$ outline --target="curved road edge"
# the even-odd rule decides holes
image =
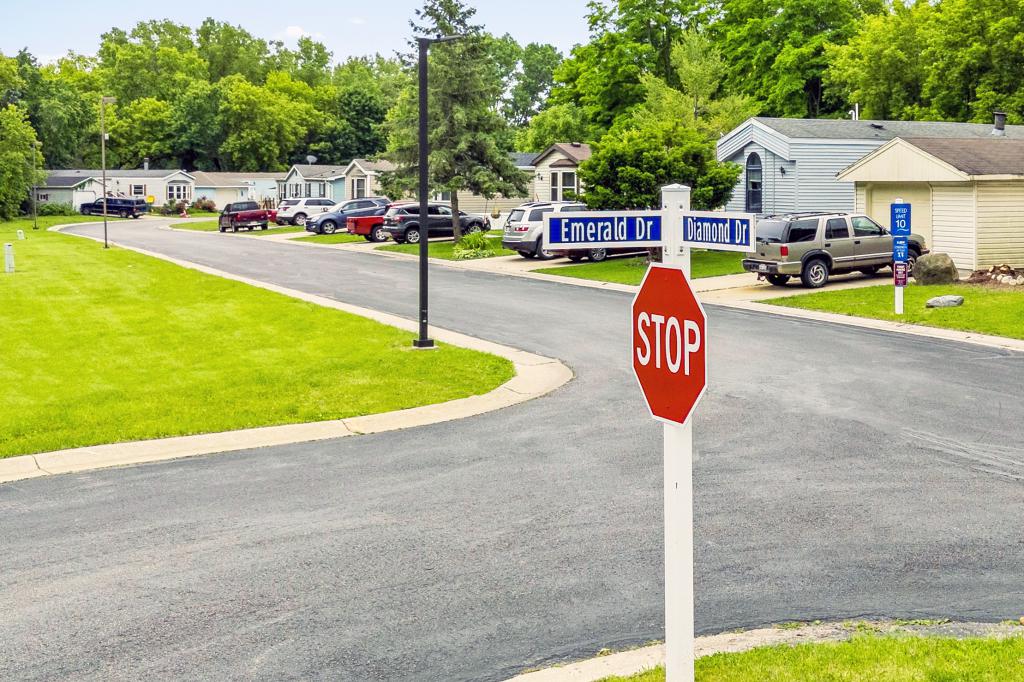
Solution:
[[[575,375],[561,361],[445,329],[431,327],[435,339],[443,343],[500,356],[514,363],[515,377],[485,394],[402,410],[329,421],[262,427],[224,432],[91,446],[0,459],[0,483],[36,477],[160,461],[264,447],[346,437],[416,427],[470,417],[516,405],[545,395],[568,383]],[[275,292],[318,305],[346,312],[415,333],[419,326],[413,320],[241,276],[146,250],[117,244],[121,248],[176,264],[180,266]],[[82,224],[51,226],[52,232]],[[75,234],[98,242],[103,240]]]

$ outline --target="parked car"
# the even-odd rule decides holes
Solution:
[[[586,211],[586,206],[577,202],[530,202],[520,205],[511,211],[503,228],[502,247],[515,251],[524,258],[539,258],[545,260],[557,257],[558,253],[542,249],[542,235],[547,214]],[[580,258],[584,257],[584,252],[578,252]]]
[[[799,276],[805,287],[816,288],[824,285],[831,274],[856,271],[872,276],[883,267],[892,267],[893,240],[890,232],[865,215],[841,213],[795,213],[779,216],[771,216],[758,222],[756,229],[756,252],[747,254],[742,263],[744,269],[757,274],[777,286],[785,285],[792,277]],[[909,250],[908,267],[911,272],[917,258],[929,252],[922,236],[913,233],[908,239]]]
[[[225,232],[229,230],[236,232],[240,229],[247,229],[251,231],[257,227],[263,230],[268,229],[268,223],[273,218],[270,210],[260,208],[256,201],[228,203],[221,212],[218,221],[219,232]]]
[[[414,202],[390,205],[384,216],[384,230],[398,243],[418,243],[421,238],[419,204]],[[432,202],[428,206],[428,237],[453,236],[453,217],[450,205]],[[490,221],[487,217],[475,214],[470,214],[460,211],[460,224],[466,233],[490,229]]]
[[[308,218],[329,211],[337,203],[331,199],[325,198],[299,198],[297,199],[286,199],[281,201],[278,207],[276,221],[278,225],[291,224],[304,226]]]
[[[150,208],[144,199],[140,198],[112,197],[106,197],[106,209],[107,215],[116,215],[122,218],[138,219],[141,215],[149,212]],[[94,201],[81,204],[79,210],[82,215],[103,215],[104,207],[103,198]]]
[[[350,217],[354,217],[368,215],[377,209],[385,207],[390,204],[391,200],[385,197],[369,197],[345,201],[334,206],[325,213],[310,217],[306,220],[305,227],[306,231],[317,233],[332,234],[338,230],[346,227],[346,220]]]
[[[350,234],[362,236],[369,241],[374,242],[379,242],[386,241],[389,235],[384,227],[384,216],[391,205],[376,208],[368,215],[347,218],[346,223],[346,229]]]

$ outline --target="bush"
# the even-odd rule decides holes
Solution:
[[[165,215],[177,215],[186,209],[186,203],[183,201],[168,201],[155,212]]]
[[[488,238],[484,232],[479,231],[467,234],[453,247],[453,258],[456,260],[465,260],[492,257],[497,252],[494,244],[495,240]]]
[[[193,202],[191,208],[197,211],[216,212],[217,208],[214,201],[205,197],[200,197]]]
[[[68,203],[38,203],[36,210],[38,216],[67,216],[76,215],[78,212],[72,204]]]

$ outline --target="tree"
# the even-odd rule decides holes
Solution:
[[[525,126],[535,116],[540,112],[554,82],[554,70],[562,60],[561,55],[554,46],[546,44],[531,43],[522,49],[519,68],[503,106],[503,115],[512,126],[519,127]]]
[[[196,31],[197,50],[200,57],[206,61],[211,82],[215,82],[228,75],[239,74],[254,83],[262,83],[265,78],[268,66],[266,62],[269,55],[269,48],[267,42],[254,36],[241,27],[207,18]]]
[[[141,166],[144,159],[149,158],[154,165],[159,166],[171,159],[174,148],[172,107],[168,103],[152,98],[141,98],[122,106],[116,105],[112,109],[108,109],[109,122],[108,127],[112,141],[110,147],[111,165],[132,168]]]
[[[14,218],[20,211],[22,205],[30,196],[32,186],[42,181],[45,175],[37,170],[34,175],[33,168],[41,168],[43,159],[37,148],[37,137],[27,119],[26,113],[18,107],[8,104],[0,109],[0,219],[7,220]]]
[[[228,166],[222,157],[221,148],[225,141],[224,123],[220,115],[224,87],[231,84],[222,80],[215,85],[205,81],[194,81],[173,104],[171,114],[174,154],[179,159],[181,167],[187,170],[195,169],[213,171],[227,170]]]
[[[431,189],[451,192],[452,199],[453,227],[456,241],[461,240],[462,230],[459,218],[458,191],[470,191],[490,198],[499,193],[508,196],[522,195],[526,190],[526,178],[499,143],[507,134],[507,126],[494,107],[501,93],[501,83],[491,78],[496,69],[480,27],[469,23],[476,12],[458,0],[426,0],[424,7],[415,14],[420,23],[410,22],[415,35],[429,36],[462,35],[464,39],[432,46],[430,62],[430,120],[429,130]],[[417,120],[416,92],[410,89],[403,94],[388,120],[389,136],[388,156],[399,168],[385,177],[386,186],[395,196],[415,188],[418,171]]]
[[[591,140],[590,130],[585,113],[573,103],[554,104],[531,118],[526,128],[516,134],[516,148],[521,151],[541,152],[555,142],[583,142]]]
[[[315,121],[316,111],[307,103],[292,102],[286,95],[251,84],[239,75],[233,75],[221,80],[223,94],[218,113],[225,136],[219,152],[230,169],[248,171],[275,170],[284,168],[293,152],[306,137],[310,127]]]

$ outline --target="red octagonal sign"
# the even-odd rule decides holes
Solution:
[[[684,423],[703,394],[707,383],[706,332],[706,314],[680,268],[661,264],[651,264],[632,305],[632,359],[634,370],[651,413],[656,418],[678,424]]]

